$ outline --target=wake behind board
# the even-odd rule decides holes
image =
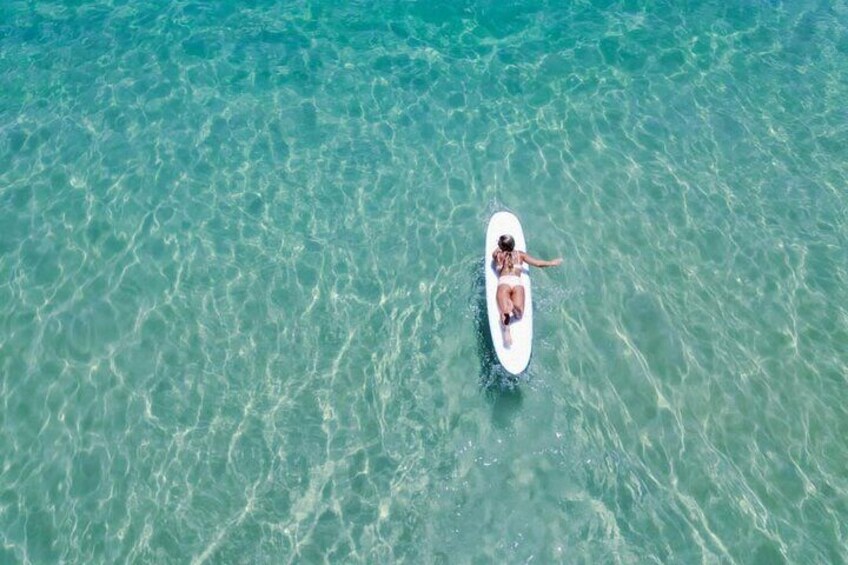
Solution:
[[[521,319],[510,324],[512,343],[510,347],[505,347],[496,296],[498,281],[498,276],[492,256],[497,246],[500,235],[509,234],[515,239],[515,250],[526,252],[527,248],[521,224],[514,214],[507,212],[497,212],[490,219],[487,230],[485,248],[484,263],[488,319],[492,340],[499,362],[508,372],[517,375],[524,371],[529,363],[532,348],[533,330],[532,296],[528,266],[525,262],[522,267],[521,281],[525,289],[525,309]]]

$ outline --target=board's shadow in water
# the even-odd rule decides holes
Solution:
[[[501,367],[498,361],[489,327],[484,271],[485,259],[474,263],[472,282],[473,307],[478,356],[480,363],[479,380],[480,386],[492,406],[494,424],[498,427],[508,427],[521,407],[523,396],[519,384],[519,377],[511,374]]]

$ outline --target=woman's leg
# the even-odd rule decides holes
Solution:
[[[510,319],[513,313],[513,304],[509,297],[511,289],[506,285],[498,285],[496,296],[499,310],[501,315],[500,321],[503,331],[503,335],[504,343],[507,347],[511,346],[512,341],[510,329],[509,327]]]
[[[496,297],[499,310],[501,314],[501,323],[508,326],[508,319],[505,317],[513,315],[513,303],[510,297],[511,293],[511,288],[507,285],[498,285],[497,290]]]
[[[517,285],[511,289],[509,298],[513,306],[513,312],[516,318],[521,318],[523,315],[525,303],[525,288],[521,285]]]

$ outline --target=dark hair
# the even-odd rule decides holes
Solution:
[[[498,246],[502,251],[511,252],[514,250],[515,243],[514,239],[511,235],[505,234],[506,235],[501,235],[498,241]]]

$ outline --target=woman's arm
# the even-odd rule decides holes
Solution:
[[[521,252],[521,256],[522,260],[526,262],[532,266],[539,267],[546,267],[557,266],[562,263],[562,258],[558,258],[553,260],[548,261],[535,258],[524,252]]]

